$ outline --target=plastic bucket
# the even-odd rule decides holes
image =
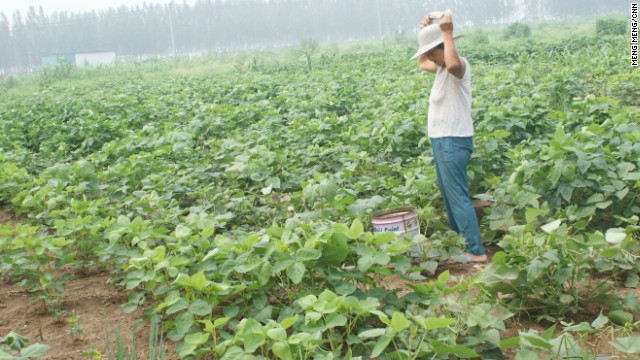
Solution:
[[[407,234],[412,238],[419,233],[419,225],[417,213],[414,207],[406,206],[375,212],[372,215],[372,224],[374,233],[383,232],[392,232],[396,234]]]

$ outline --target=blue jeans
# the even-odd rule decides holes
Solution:
[[[472,137],[445,137],[441,138],[430,138],[434,155],[438,185],[444,202],[450,228],[464,237],[468,253],[475,255],[481,255],[486,253],[480,239],[479,225],[468,191],[468,185],[466,169],[473,149],[473,142]]]

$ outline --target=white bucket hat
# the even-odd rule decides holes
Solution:
[[[438,24],[432,24],[421,29],[418,34],[419,50],[415,53],[411,59],[412,60],[434,48],[440,44],[444,42],[440,28]],[[458,35],[453,37],[455,39],[459,38],[463,35]]]

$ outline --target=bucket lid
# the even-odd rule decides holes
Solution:
[[[389,217],[405,215],[409,213],[415,212],[415,208],[411,206],[405,206],[403,207],[399,207],[386,210],[379,211],[372,213],[372,218],[385,218]]]

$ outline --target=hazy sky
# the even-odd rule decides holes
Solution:
[[[0,0],[0,12],[3,12],[10,20],[13,14],[16,10],[20,10],[22,15],[26,14],[27,10],[30,6],[35,6],[37,10],[41,6],[43,7],[45,14],[49,14],[55,11],[71,11],[76,12],[105,9],[112,7],[118,7],[122,5],[132,6],[131,5],[146,3],[169,3],[171,0],[81,0]],[[175,3],[183,3],[183,0],[176,0]],[[190,4],[196,2],[190,0],[186,2]]]

